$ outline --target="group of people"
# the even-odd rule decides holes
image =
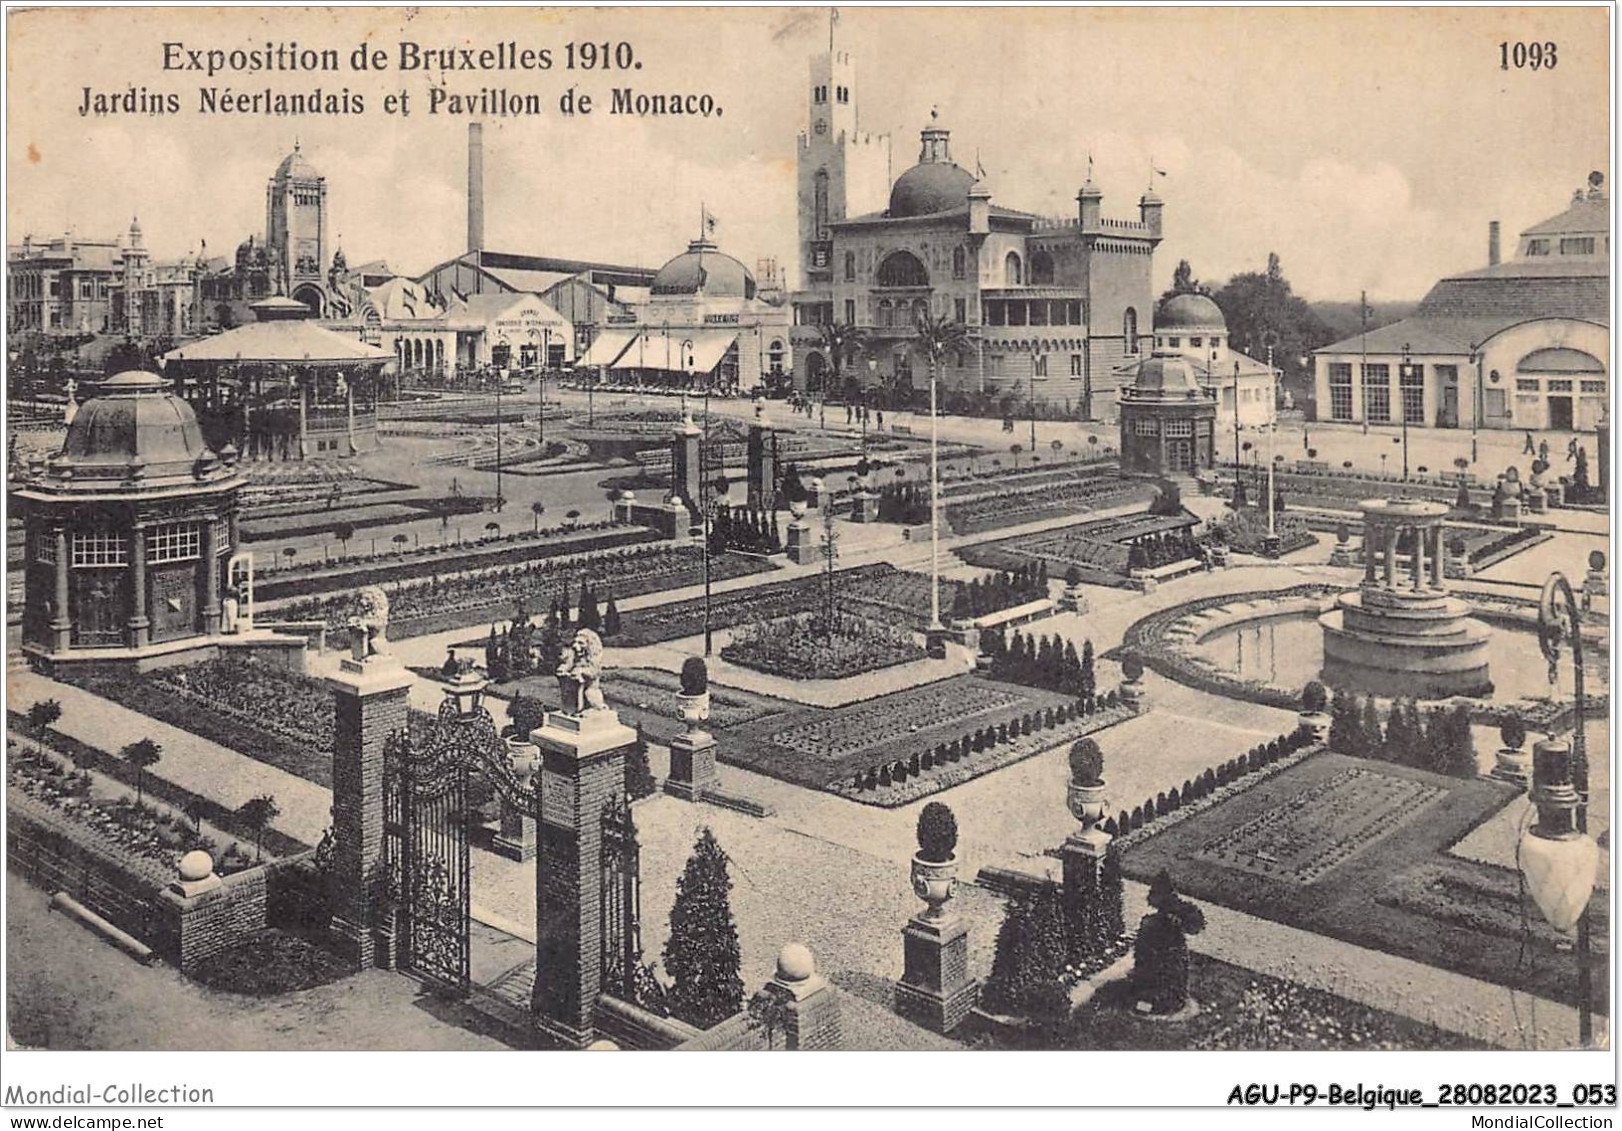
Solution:
[[[1547,438],[1536,442],[1532,430],[1526,430],[1524,440],[1523,455],[1532,455],[1545,464],[1549,463],[1550,451],[1550,446]],[[1566,453],[1566,462],[1576,462],[1580,447],[1577,437],[1574,435],[1569,438]]]
[[[870,419],[874,420],[878,429],[882,430],[884,426],[884,415],[882,410],[873,410],[865,405],[859,405],[845,404],[846,425],[854,424],[867,425]]]

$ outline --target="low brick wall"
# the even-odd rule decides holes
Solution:
[[[635,1005],[604,994],[599,997],[593,1023],[599,1033],[626,1049],[664,1051],[678,1047],[701,1036],[701,1030],[674,1018],[659,1017]]]
[[[87,831],[36,799],[15,790],[7,790],[7,864],[46,892],[66,892],[93,912],[138,939],[185,972],[218,953],[249,940],[267,927],[267,892],[275,872],[298,864],[304,857],[274,862],[227,876],[213,889],[190,898],[171,888],[172,872],[157,863],[98,843]]]

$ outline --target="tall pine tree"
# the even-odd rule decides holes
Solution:
[[[664,949],[664,967],[673,981],[667,1002],[673,1015],[700,1028],[709,1028],[742,1010],[744,989],[740,973],[741,952],[729,897],[732,886],[724,852],[708,827],[702,830],[677,885],[677,892],[670,916],[670,934]]]

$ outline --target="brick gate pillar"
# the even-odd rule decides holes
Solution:
[[[391,735],[407,726],[408,690],[413,676],[390,654],[343,659],[339,673],[327,680],[335,695],[336,719],[333,762],[333,916],[331,930],[341,954],[362,969],[374,965],[379,911],[383,884],[384,795],[384,746]]]
[[[541,813],[536,880],[537,969],[532,1000],[535,1024],[543,1034],[570,1047],[584,1048],[595,1039],[594,1013],[601,986],[602,886],[602,815],[609,798],[624,797],[625,759],[637,736],[611,709],[596,709],[573,715],[553,711],[530,739],[541,748]]]

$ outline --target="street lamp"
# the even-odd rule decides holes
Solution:
[[[860,419],[862,454],[866,456],[868,447],[867,434],[867,400],[868,392],[873,386],[877,379],[878,360],[873,357],[869,357],[867,362],[870,374],[870,383],[868,388],[861,390],[858,400],[859,406],[858,415]]]
[[[1534,780],[1532,799],[1538,810],[1538,822],[1523,836],[1518,847],[1518,863],[1532,897],[1550,925],[1563,934],[1575,927],[1578,976],[1579,1040],[1585,1049],[1593,1044],[1591,950],[1591,931],[1587,909],[1595,881],[1597,847],[1586,829],[1589,783],[1585,725],[1584,661],[1578,604],[1573,590],[1563,573],[1554,572],[1544,585],[1539,606],[1539,646],[1548,663],[1551,686],[1556,683],[1563,642],[1571,642],[1574,679],[1574,722],[1572,743],[1552,738],[1534,746]]]
[[[713,654],[712,628],[711,550],[710,546],[716,509],[725,502],[729,484],[724,475],[717,475],[701,504],[703,520],[704,637],[704,653],[707,658]]]
[[[499,512],[503,509],[504,501],[502,482],[502,426],[502,396],[508,372],[504,367],[497,371],[496,396],[496,490],[495,509]]]
[[[1409,450],[1408,415],[1405,392],[1408,380],[1415,370],[1411,360],[1411,345],[1405,341],[1402,348],[1402,359],[1399,369],[1398,399],[1402,426],[1401,441],[1403,449],[1403,480],[1407,480],[1409,476]]]
[[[1477,435],[1482,408],[1482,365],[1485,357],[1480,344],[1472,342],[1470,346],[1469,363],[1475,370],[1471,400],[1472,415],[1471,436],[1471,462],[1475,463],[1478,457],[1477,444]]]

